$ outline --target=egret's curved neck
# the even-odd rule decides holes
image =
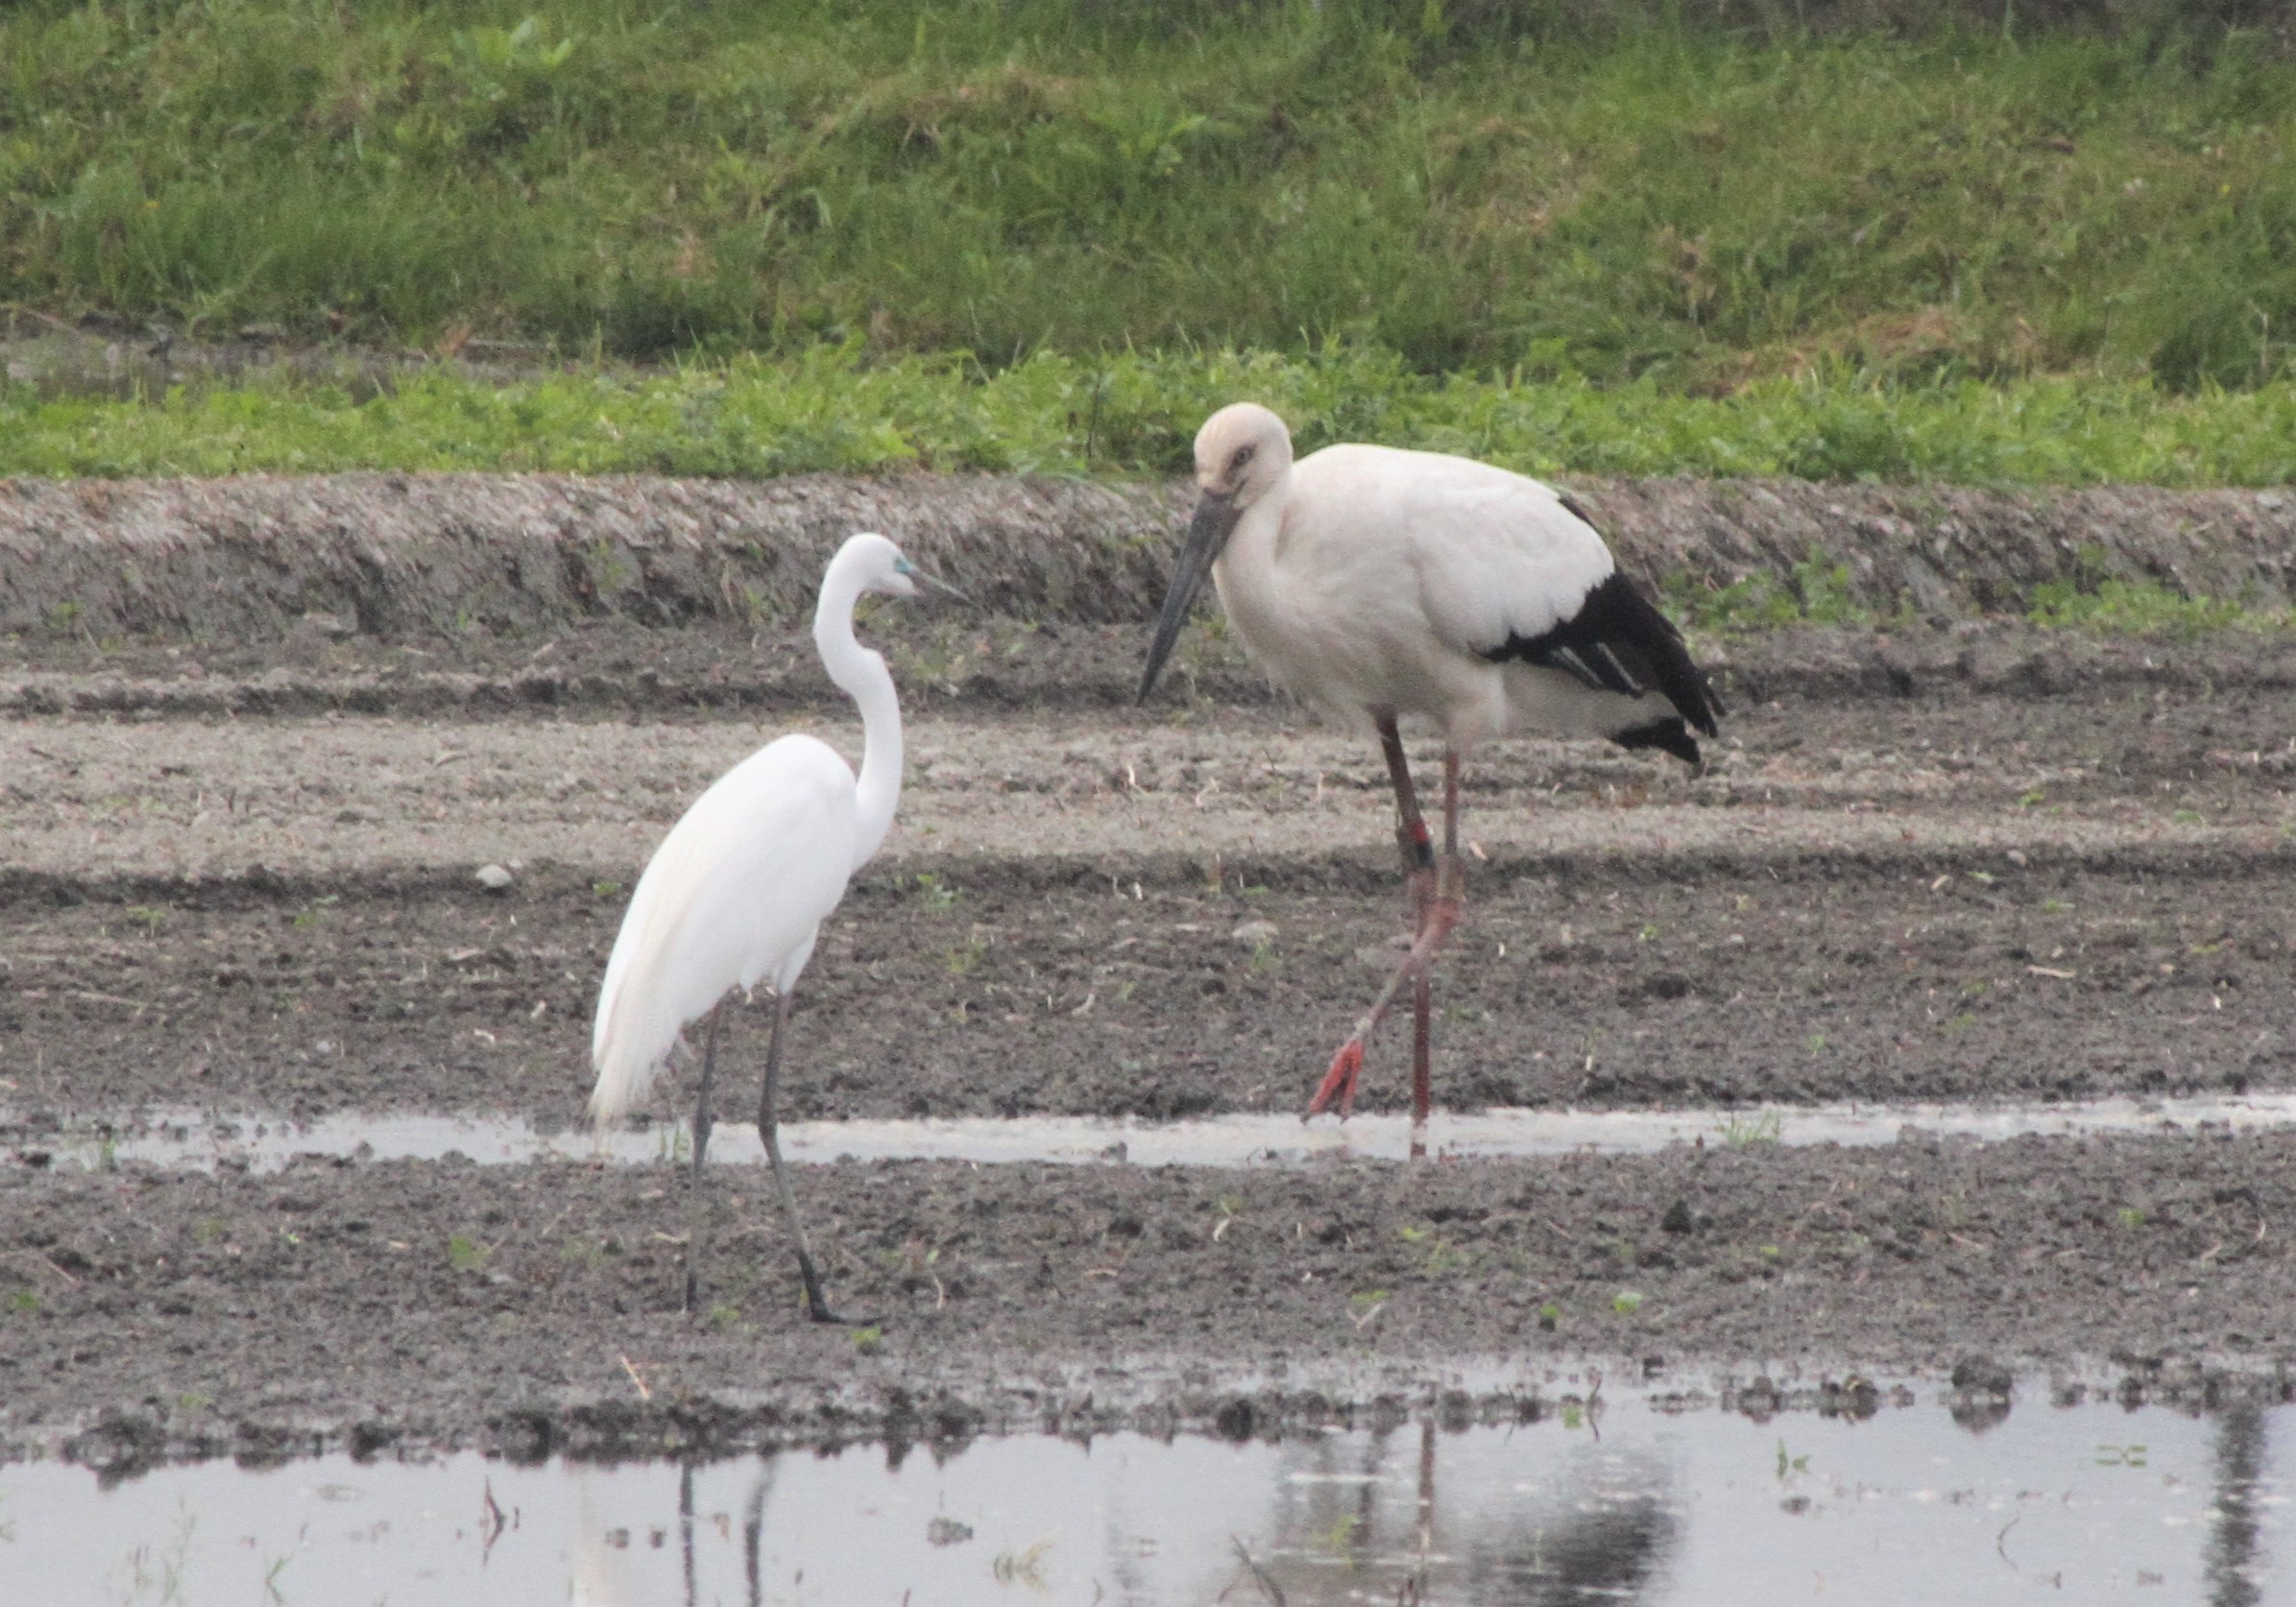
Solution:
[[[857,832],[853,869],[857,870],[876,854],[890,828],[898,804],[904,770],[903,732],[897,691],[882,656],[861,646],[854,633],[854,612],[861,590],[859,579],[834,564],[825,578],[816,612],[813,639],[830,679],[856,701],[864,726],[864,752],[857,787]]]

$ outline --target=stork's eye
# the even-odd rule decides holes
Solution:
[[[1252,458],[1256,449],[1255,446],[1247,444],[1238,449],[1232,458],[1231,467],[1232,471],[1240,471]]]

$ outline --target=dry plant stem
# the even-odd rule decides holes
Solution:
[[[761,1094],[758,1126],[768,1158],[776,1189],[794,1244],[807,1300],[809,1317],[817,1322],[834,1323],[844,1321],[829,1307],[802,1223],[778,1139],[776,1097],[785,1039],[791,1007],[791,995],[786,992],[776,995],[776,1010]]]
[[[682,1310],[689,1314],[696,1308],[698,1294],[698,1270],[706,1230],[706,1214],[702,1204],[703,1169],[709,1138],[713,1126],[711,1099],[716,1055],[725,1006],[723,998],[709,1014],[702,1071],[700,1075],[692,1129],[693,1149],[689,1179],[689,1228]]]

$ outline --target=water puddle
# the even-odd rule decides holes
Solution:
[[[2281,1537],[2286,1475],[2277,1463],[2296,1408],[2239,1408],[2202,1418],[2155,1407],[2022,1405],[1975,1428],[1906,1391],[1863,1421],[1798,1411],[1763,1420],[1631,1395],[1592,1410],[1568,1403],[1534,1424],[1439,1432],[1431,1423],[1247,1443],[1116,1434],[1084,1444],[1043,1436],[977,1441],[947,1452],[787,1452],[707,1464],[513,1465],[469,1452],[419,1464],[329,1457],[255,1471],[220,1463],[163,1469],[106,1488],[89,1470],[47,1460],[0,1467],[0,1568],[22,1601],[562,1603],[1623,1603],[1715,1607],[1817,1598],[1871,1604],[2014,1601],[2250,1604],[2296,1599],[2296,1575]]]
[[[1526,1158],[1570,1153],[1641,1153],[1679,1143],[1887,1144],[1908,1132],[1988,1141],[2029,1136],[2117,1135],[2276,1128],[2296,1123],[2296,1092],[2105,1100],[2050,1104],[1835,1104],[1732,1113],[1701,1108],[1598,1111],[1505,1109],[1433,1117],[1428,1145],[1437,1156]],[[436,1161],[455,1154],[485,1164],[604,1157],[620,1163],[649,1163],[687,1153],[684,1128],[667,1125],[595,1135],[583,1128],[544,1131],[522,1118],[347,1113],[306,1121],[159,1109],[128,1122],[74,1116],[60,1126],[33,1127],[18,1114],[0,1112],[14,1163],[93,1165],[131,1161],[171,1166],[278,1168],[299,1156]],[[1378,1115],[1303,1124],[1294,1115],[1266,1113],[1157,1124],[1078,1117],[799,1122],[783,1128],[785,1154],[795,1163],[889,1159],[1213,1165],[1293,1163],[1322,1157],[1404,1158],[1412,1152],[1408,1117]],[[712,1137],[712,1157],[738,1164],[763,1162],[755,1125],[723,1122]]]

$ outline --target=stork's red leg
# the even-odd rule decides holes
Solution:
[[[1431,1110],[1431,961],[1461,919],[1464,868],[1457,853],[1459,801],[1459,758],[1455,750],[1445,750],[1445,852],[1438,863],[1392,719],[1381,719],[1379,728],[1396,791],[1400,821],[1397,834],[1411,883],[1415,932],[1414,946],[1350,1037],[1341,1044],[1304,1114],[1310,1117],[1335,1106],[1343,1119],[1352,1110],[1368,1037],[1386,1016],[1407,981],[1414,989],[1414,1126],[1423,1128]]]
[[[1408,760],[1394,716],[1381,713],[1374,718],[1397,804],[1396,842],[1400,851],[1409,898],[1411,924],[1414,937],[1423,925],[1426,901],[1432,890],[1434,859],[1430,833],[1420,809]],[[1303,1114],[1303,1120],[1336,1105],[1342,1120],[1351,1113],[1364,1058],[1362,1037],[1359,1033],[1342,1045]]]
[[[1460,916],[1458,898],[1444,896],[1439,875],[1438,894],[1428,904],[1426,919],[1412,948],[1336,1056],[1306,1115],[1319,1114],[1338,1096],[1342,1116],[1349,1111],[1362,1064],[1364,1044],[1393,1005],[1405,986],[1423,975],[1438,949],[1446,942]]]

